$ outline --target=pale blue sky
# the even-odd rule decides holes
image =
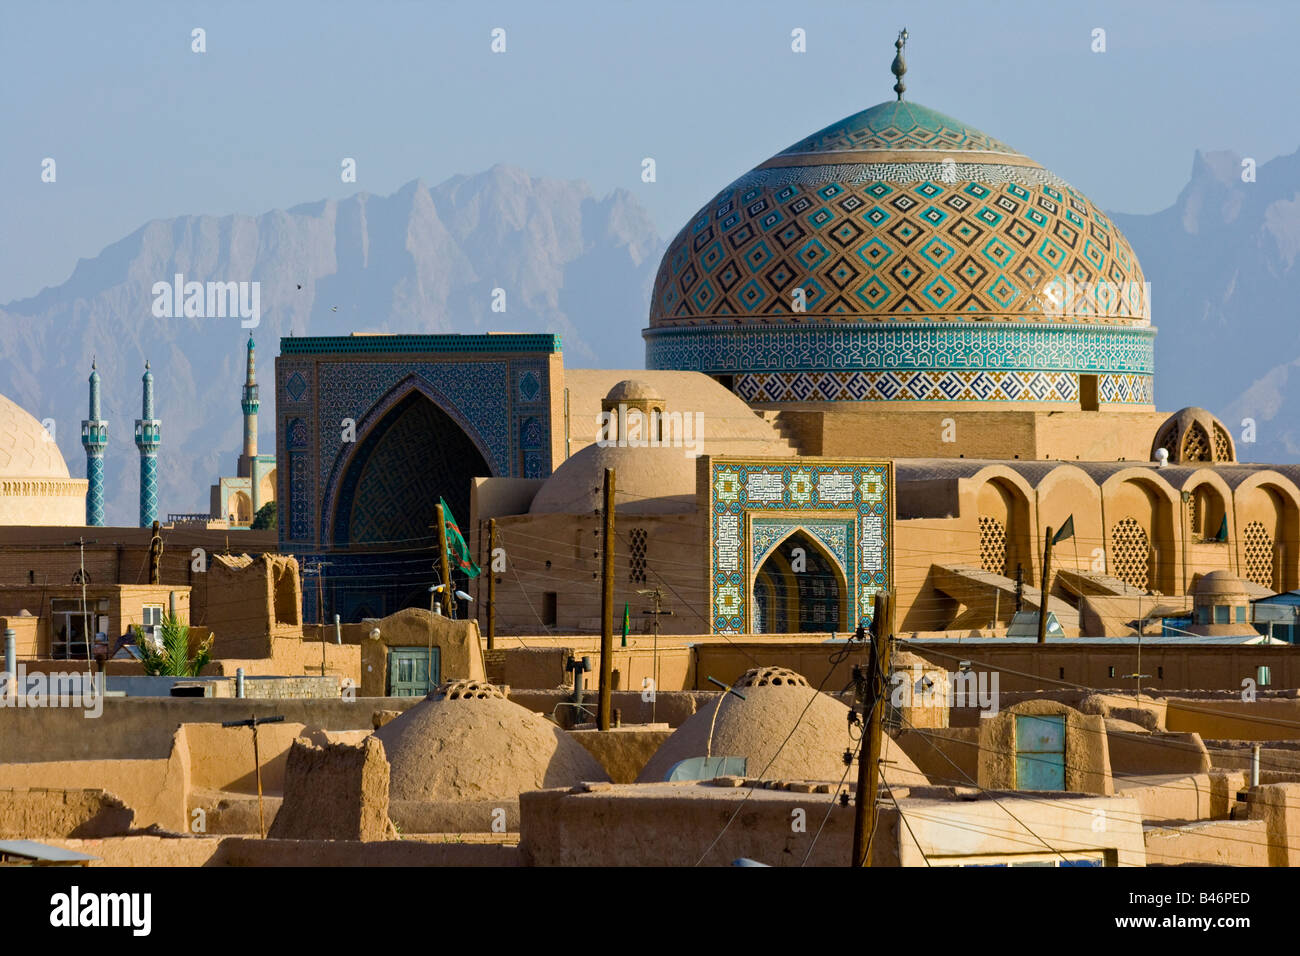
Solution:
[[[0,8],[0,77],[5,108],[0,139],[0,304],[66,280],[79,257],[90,257],[150,219],[193,213],[253,213],[362,190],[384,194],[419,176],[431,183],[507,161],[536,175],[587,180],[598,194],[625,186],[645,204],[665,238],[728,181],[798,138],[842,116],[891,97],[893,38],[902,25],[910,29],[908,97],[983,129],[1044,163],[1110,211],[1147,212],[1168,206],[1188,178],[1194,149],[1229,149],[1262,162],[1300,147],[1294,43],[1300,32],[1300,3],[1275,2],[943,2],[921,3],[585,0],[581,2],[436,2],[28,3],[6,0]],[[340,183],[341,158],[357,158],[358,184]],[[490,30],[507,29],[508,53],[490,53]],[[659,181],[641,183],[640,160],[655,157]],[[39,181],[43,157],[57,160],[58,183]],[[207,53],[190,52],[190,30],[207,29]],[[791,53],[790,31],[806,29],[808,52]],[[1094,27],[1107,29],[1107,53],[1089,50]]]

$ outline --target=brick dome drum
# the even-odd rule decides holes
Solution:
[[[1127,240],[1095,204],[1042,166],[981,131],[916,103],[883,102],[818,131],[780,152],[725,188],[682,228],[664,255],[655,282],[646,339],[647,367],[695,370],[731,378],[734,389],[749,402],[770,403],[846,400],[1078,404],[1082,375],[1094,375],[1100,402],[1152,405],[1153,337],[1142,270]]]

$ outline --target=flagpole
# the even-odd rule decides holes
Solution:
[[[446,519],[443,505],[441,501],[436,507],[436,520],[438,535],[439,557],[439,565],[443,588],[442,596],[443,614],[447,617],[451,616],[452,589],[447,548]]]
[[[1047,615],[1048,611],[1048,591],[1050,576],[1050,564],[1053,535],[1050,525],[1046,530],[1042,567],[1037,643],[1046,644]]]

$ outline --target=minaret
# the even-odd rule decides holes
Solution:
[[[238,471],[240,475],[250,477],[250,494],[253,514],[256,515],[261,505],[259,490],[259,476],[256,472],[255,464],[257,453],[257,416],[259,408],[258,387],[255,380],[255,344],[250,332],[247,348],[246,382],[243,387],[241,404],[244,420],[243,453]]]
[[[135,421],[135,442],[140,452],[140,484],[139,507],[140,527],[150,527],[158,517],[157,466],[157,452],[161,442],[160,421],[154,417],[153,377],[148,360],[143,378],[142,417]]]
[[[100,377],[96,362],[92,358],[92,371],[89,377],[89,400],[88,419],[82,421],[81,440],[87,457],[86,474],[88,485],[86,500],[86,526],[104,526],[104,509],[103,458],[106,447],[108,423],[101,418]]]

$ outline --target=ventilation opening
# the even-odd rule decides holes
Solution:
[[[1275,573],[1273,537],[1260,521],[1252,521],[1244,528],[1245,577],[1254,583],[1273,590]]]
[[[630,535],[631,547],[629,558],[629,583],[643,585],[647,582],[646,570],[647,531],[643,528],[633,528]]]
[[[991,516],[983,515],[978,518],[980,541],[981,569],[1005,577],[1007,569],[1007,553],[1006,530],[1000,521]]]
[[[1134,518],[1128,517],[1116,523],[1112,529],[1112,573],[1130,586],[1142,591],[1147,591],[1150,577],[1150,552],[1148,534]]]
[[[544,592],[542,606],[542,622],[545,627],[555,627],[557,623],[557,592]]]
[[[1097,411],[1099,407],[1098,388],[1098,376],[1094,374],[1082,374],[1080,378],[1080,406],[1083,411]]]
[[[734,375],[713,375],[715,380],[729,391],[734,391]]]

